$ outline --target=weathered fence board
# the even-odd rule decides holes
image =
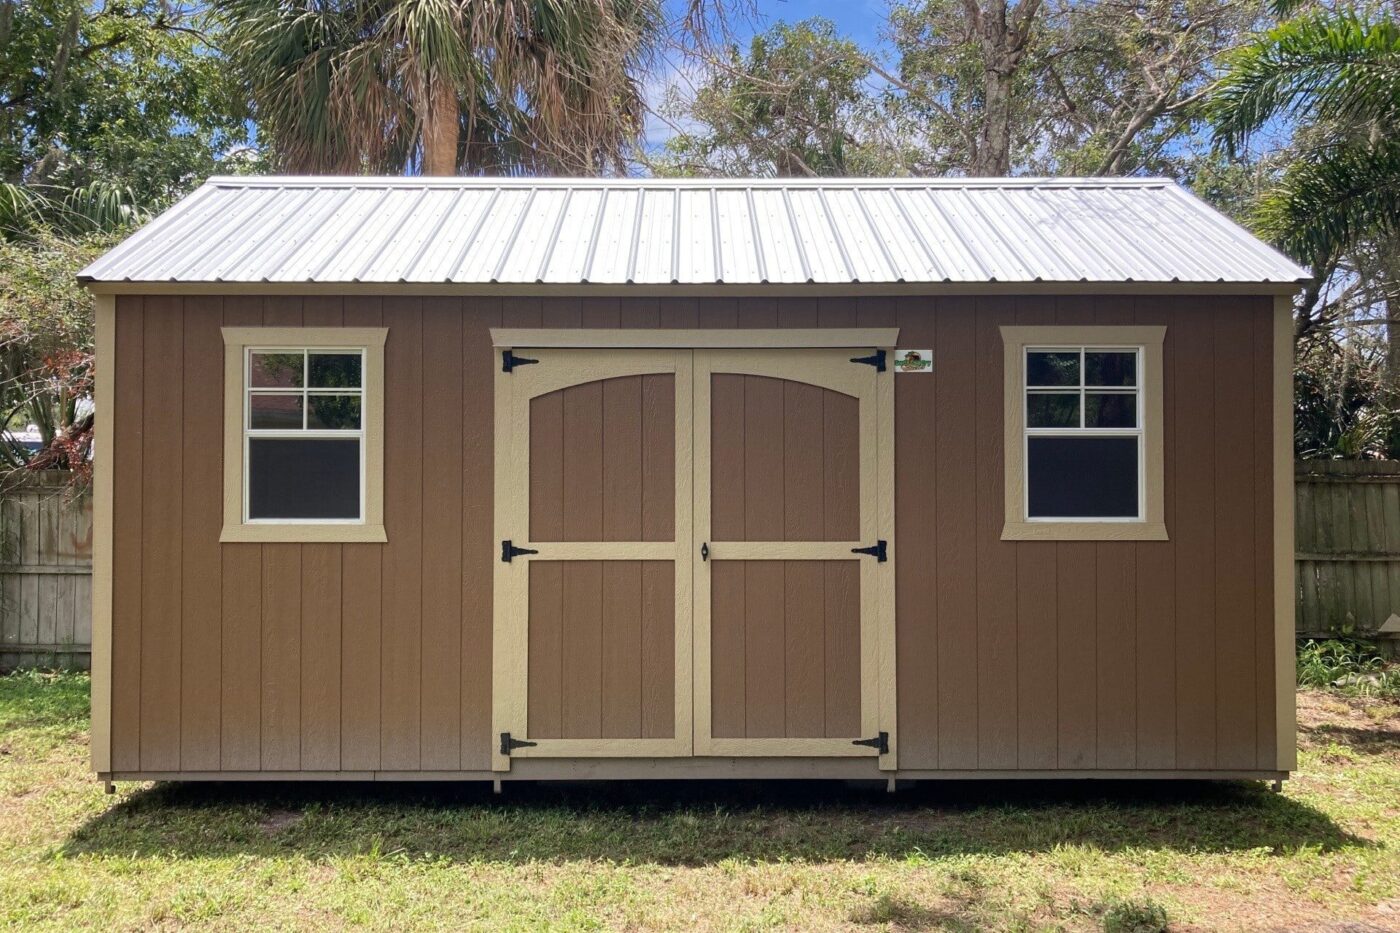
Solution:
[[[1308,461],[1295,464],[1297,599],[1296,615],[1298,636],[1314,637],[1343,634],[1372,635],[1393,614],[1400,615],[1400,461]]]
[[[13,474],[0,479],[0,667],[41,666],[87,667],[91,637],[91,572],[92,522],[90,497],[72,495],[66,473],[48,472],[17,476]]]

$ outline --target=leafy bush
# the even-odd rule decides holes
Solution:
[[[1400,696],[1400,670],[1379,654],[1374,643],[1359,639],[1333,639],[1319,640],[1309,639],[1299,646],[1297,653],[1297,681],[1300,686],[1319,688],[1339,688],[1365,696]]]
[[[1105,912],[1103,918],[1103,926],[1105,933],[1164,933],[1168,929],[1169,919],[1168,913],[1164,907],[1150,900],[1141,901],[1122,901],[1112,904]]]

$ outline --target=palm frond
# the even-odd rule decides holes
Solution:
[[[1256,229],[1285,250],[1317,267],[1346,244],[1357,244],[1377,235],[1400,235],[1400,140],[1391,139],[1376,147],[1342,145],[1315,152],[1289,166],[1277,187],[1261,200],[1255,211]]]
[[[1390,20],[1368,22],[1350,13],[1310,15],[1282,23],[1226,60],[1226,73],[1217,85],[1207,108],[1221,143],[1235,149],[1274,117],[1300,117],[1343,124],[1383,123],[1394,126],[1400,118],[1400,24]]]

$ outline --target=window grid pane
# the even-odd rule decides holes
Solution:
[[[1140,520],[1142,516],[1142,480],[1141,355],[1141,347],[1029,347],[1025,349],[1023,391],[1026,515],[1032,520]],[[1060,469],[1079,441],[1086,443],[1085,454],[1108,453],[1105,443],[1131,441],[1136,452],[1131,461],[1116,457],[1119,470],[1132,463],[1131,487],[1118,486],[1111,502],[1095,503],[1080,491],[1078,495],[1067,493],[1060,501],[1075,514],[1055,515],[1046,513],[1048,477],[1032,474],[1031,443],[1053,441],[1061,444]],[[1082,471],[1060,471],[1059,483],[1073,485],[1075,476],[1092,474],[1101,465],[1086,461]],[[1066,405],[1048,400],[1055,396],[1074,398],[1076,410],[1071,417]],[[1053,461],[1042,459],[1045,468]]]
[[[364,520],[364,466],[363,375],[365,351],[361,348],[312,349],[248,348],[246,355],[244,387],[244,520],[279,522],[359,522]],[[269,468],[281,474],[296,464],[318,464],[318,473],[333,467],[325,458],[335,448],[343,452],[336,456],[338,481],[321,483],[314,477],[265,474]],[[285,504],[269,511],[266,505],[278,486],[308,501],[291,506]],[[288,399],[294,399],[300,416],[298,425],[269,424],[279,409],[289,413]],[[290,459],[272,455],[278,448],[265,445],[278,441],[299,445],[304,455]],[[261,359],[275,359],[291,375],[271,377]],[[346,489],[347,474],[354,479],[356,490]],[[313,501],[328,496],[336,500],[335,504]],[[263,445],[259,456],[253,457],[254,443]],[[353,474],[343,472],[353,462]],[[325,358],[318,367],[316,357]]]

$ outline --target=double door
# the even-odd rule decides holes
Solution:
[[[501,551],[494,582],[493,708],[497,771],[518,757],[879,756],[881,767],[893,768],[892,466],[888,419],[890,375],[859,349],[670,349],[543,348],[506,350],[496,382],[496,523]]]

